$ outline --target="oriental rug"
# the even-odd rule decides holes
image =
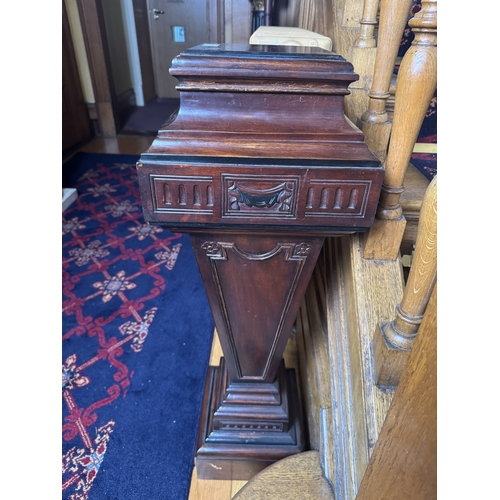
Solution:
[[[189,237],[146,224],[143,218],[135,168],[136,156],[79,153],[63,165],[63,187],[75,187],[79,197],[62,215],[62,309],[62,498],[70,500],[184,500],[188,497],[203,390],[214,328],[212,317]]]

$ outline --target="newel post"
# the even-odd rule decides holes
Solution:
[[[437,175],[429,185],[425,195],[422,207],[414,255],[412,264],[401,303],[397,306],[395,319],[389,322],[379,324],[374,336],[374,347],[375,369],[377,380],[377,385],[393,386],[398,385],[403,369],[412,347],[420,324],[437,278]]]
[[[406,223],[400,202],[400,197],[404,189],[403,183],[410,158],[427,110],[436,88],[437,82],[436,68],[437,64],[437,0],[422,0],[422,9],[408,22],[415,34],[412,44],[403,58],[397,80],[393,126],[386,160],[384,164],[385,170],[384,181],[374,224],[366,234],[364,240],[364,258],[369,259],[394,260],[398,257],[401,243]]]

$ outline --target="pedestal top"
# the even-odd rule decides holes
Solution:
[[[330,94],[345,95],[349,93],[347,86],[360,78],[353,70],[353,66],[341,56],[318,47],[257,45],[235,44],[203,44],[184,51],[173,59],[170,73],[179,79],[178,90],[204,90],[256,92]]]
[[[213,57],[228,57],[237,56],[255,58],[290,59],[324,59],[346,61],[343,57],[333,52],[320,47],[304,46],[294,46],[247,44],[206,43],[205,43],[200,45],[192,47],[182,52],[179,57],[204,54]]]
[[[347,86],[358,78],[351,64],[339,55],[317,47],[218,44],[204,44],[185,51],[173,60],[170,72],[179,80],[180,110],[160,128],[156,140],[141,157],[138,168],[146,220],[178,228],[206,227],[215,225],[221,228],[251,228],[293,230],[300,227],[316,231],[350,232],[364,229],[372,224],[383,176],[383,170],[378,159],[365,144],[363,133],[345,117],[343,110],[344,95],[349,94]]]
[[[160,154],[272,158],[342,160],[380,163],[364,142],[364,134],[346,118],[343,111],[343,100],[350,83],[358,79],[352,65],[339,55],[317,47],[277,46],[226,44],[203,44],[184,51],[172,61],[171,74],[179,80],[180,110],[160,128],[157,138],[145,154]]]

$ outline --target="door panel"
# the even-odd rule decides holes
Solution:
[[[148,0],[148,10],[157,94],[160,98],[179,98],[179,93],[175,89],[178,81],[168,73],[173,58],[183,51],[197,45],[209,42],[209,26],[207,22],[207,5],[210,0]],[[184,27],[184,41],[173,41],[173,26]],[[161,12],[155,16],[153,12],[154,8]]]

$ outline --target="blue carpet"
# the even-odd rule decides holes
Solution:
[[[136,156],[80,153],[63,165],[63,187],[77,187],[78,200],[63,213],[63,420],[63,500],[132,500],[139,499],[184,500],[188,497],[203,390],[214,326],[205,292],[188,236],[144,224],[135,169]]]

